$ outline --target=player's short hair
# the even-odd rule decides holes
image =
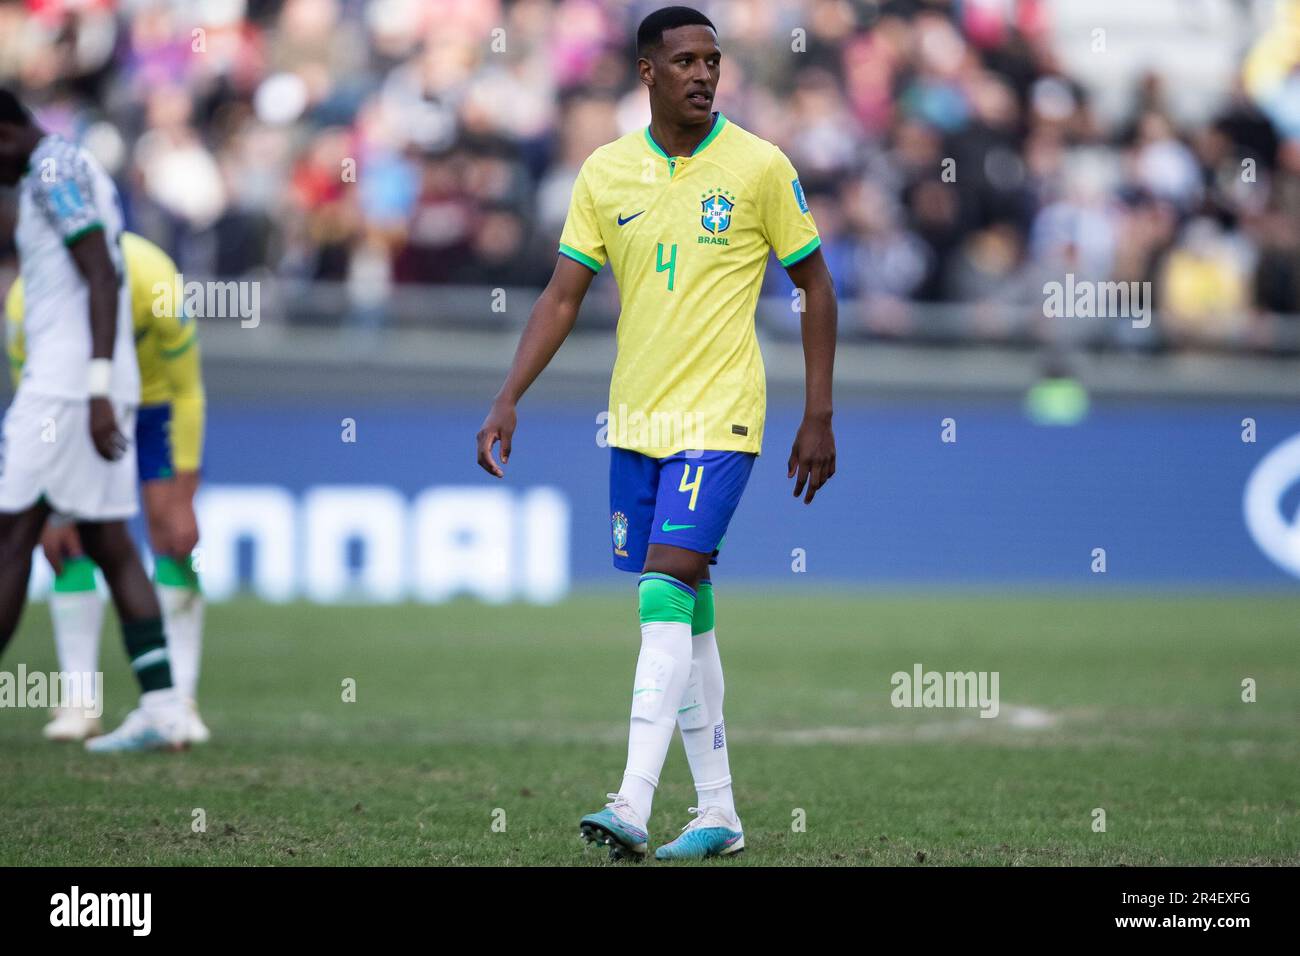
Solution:
[[[684,6],[670,6],[652,12],[642,20],[637,32],[636,47],[638,57],[648,57],[651,51],[662,43],[664,31],[686,26],[697,25],[706,26],[716,32],[716,28],[709,18],[697,10]]]
[[[26,127],[31,125],[33,121],[31,115],[13,92],[5,88],[0,87],[0,123],[8,124]]]

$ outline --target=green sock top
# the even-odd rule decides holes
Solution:
[[[677,622],[691,624],[696,602],[696,592],[680,581],[669,575],[656,572],[646,572],[639,580],[639,602],[640,620],[642,624],[654,622]]]
[[[95,570],[96,566],[92,559],[83,555],[65,559],[61,571],[54,579],[54,592],[59,593],[69,593],[92,592],[96,590]]]
[[[702,634],[714,629],[715,622],[713,586],[711,580],[703,580],[699,584],[692,622],[692,636]]]
[[[186,556],[181,560],[165,555],[156,557],[154,573],[154,577],[157,584],[170,587],[182,588],[198,592],[200,588],[197,572],[194,567],[193,554]]]

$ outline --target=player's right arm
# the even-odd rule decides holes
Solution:
[[[588,177],[592,163],[590,158],[580,171],[574,186],[567,218],[561,237],[558,260],[551,279],[534,306],[521,337],[507,377],[477,435],[478,465],[496,477],[504,477],[502,466],[508,462],[516,419],[516,404],[551,360],[575,324],[580,307],[593,278],[606,261],[605,246]],[[501,464],[493,458],[493,447],[499,440],[501,447]]]
[[[561,254],[549,283],[536,302],[523,332],[505,382],[499,391],[477,436],[478,464],[495,477],[503,477],[502,465],[506,464],[510,455],[512,436],[516,426],[516,404],[551,360],[574,326],[582,302],[595,274],[589,267]],[[501,465],[493,458],[493,447],[499,440],[501,447]]]

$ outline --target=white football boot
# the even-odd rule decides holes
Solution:
[[[158,750],[172,751],[185,749],[188,745],[187,736],[189,709],[173,688],[141,694],[140,706],[129,713],[121,726],[108,734],[87,740],[85,745],[88,752],[107,753]]]
[[[186,701],[187,714],[186,729],[186,742],[193,744],[204,744],[210,741],[211,735],[210,731],[199,714],[196,703],[192,698]]]
[[[51,720],[42,728],[42,734],[45,739],[57,742],[78,742],[103,734],[102,725],[98,718],[86,715],[84,708],[58,707],[51,710]]]
[[[662,860],[701,859],[717,856],[729,856],[743,851],[745,846],[742,828],[738,817],[730,816],[720,807],[715,806],[704,809],[693,807],[689,811],[698,815],[683,828],[683,832],[673,841],[658,848],[655,853],[655,859]]]

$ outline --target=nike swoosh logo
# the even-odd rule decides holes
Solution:
[[[622,217],[620,213],[617,218],[617,223],[620,227],[631,221],[644,213],[647,210],[643,210],[626,218]]]
[[[695,524],[679,524],[677,525],[671,524],[666,519],[661,528],[662,532],[669,532],[686,529],[694,528]]]

